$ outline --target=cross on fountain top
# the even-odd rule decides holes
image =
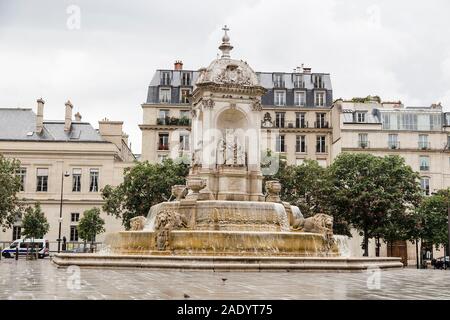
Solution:
[[[222,38],[222,43],[219,47],[219,48],[222,52],[222,54],[221,58],[230,58],[230,52],[233,48],[233,47],[230,43],[230,37],[229,37],[227,32],[230,30],[227,26],[228,25],[223,25],[225,26],[221,29],[224,31],[224,35]]]

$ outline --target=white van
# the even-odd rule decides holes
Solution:
[[[16,249],[19,248],[19,255],[26,255],[27,253],[31,253],[32,246],[33,240],[28,238],[26,239],[20,239],[16,240],[1,252],[2,256],[6,258],[14,258],[16,254]],[[38,257],[42,259],[49,255],[49,241],[45,239],[34,239],[35,254],[37,250]]]

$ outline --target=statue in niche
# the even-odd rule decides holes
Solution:
[[[269,112],[266,112],[263,119],[262,124],[263,127],[268,128],[273,127],[273,124],[271,116]]]
[[[241,146],[235,133],[235,129],[225,129],[225,138],[220,140],[218,144],[217,153],[217,164],[236,165],[244,165],[246,161],[245,158],[245,153],[242,146]]]

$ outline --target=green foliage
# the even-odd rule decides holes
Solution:
[[[84,212],[82,217],[79,222],[78,227],[78,231],[80,238],[86,241],[94,241],[95,236],[105,231],[104,226],[105,222],[100,216],[100,209],[95,207]]]
[[[122,219],[122,223],[128,230],[130,227],[129,222],[131,218],[138,216],[147,216],[150,207],[161,202],[166,201],[170,198],[172,185],[177,185],[184,184],[189,170],[187,165],[183,163],[174,163],[171,159],[167,159],[161,164],[151,164],[148,162],[137,163],[131,168],[126,169],[123,183],[116,187],[106,186],[102,191],[102,195],[105,202],[103,206],[103,210],[108,213]]]
[[[22,229],[23,227],[22,235],[26,238],[34,239],[37,238],[39,239],[44,237],[44,235],[48,232],[49,228],[49,224],[44,214],[41,209],[40,203],[38,202],[33,206],[35,207],[30,207],[26,208],[25,213],[22,220]]]
[[[0,227],[5,228],[11,227],[16,220],[22,215],[22,209],[17,194],[20,190],[21,183],[19,177],[15,175],[16,171],[20,168],[20,162],[17,160],[12,159],[12,160],[7,159],[0,155]]]
[[[339,217],[358,229],[364,237],[363,247],[366,255],[368,239],[373,237],[384,238],[393,236],[392,227],[396,226],[398,233],[402,237],[407,237],[408,229],[414,222],[412,211],[420,202],[422,195],[419,183],[419,175],[406,165],[403,158],[396,156],[377,157],[369,154],[356,154],[344,153],[338,156],[330,168],[331,188],[328,193],[328,207],[335,217]]]
[[[418,209],[418,214],[420,218],[420,237],[426,242],[438,246],[448,244],[448,207],[450,204],[450,189],[437,191],[437,193],[429,197],[426,197]]]
[[[367,102],[374,101],[381,103],[381,98],[378,96],[370,96],[370,95],[366,97],[355,97],[351,99],[352,102],[363,103]]]

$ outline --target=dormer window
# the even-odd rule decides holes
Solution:
[[[296,75],[294,75],[293,78],[294,88],[304,88],[304,85],[303,76],[298,74]]]
[[[159,92],[159,102],[162,103],[170,103],[171,101],[171,89],[169,88],[161,88]]]
[[[313,75],[313,78],[314,88],[318,88],[320,89],[324,88],[324,84],[322,75]]]
[[[181,85],[184,86],[190,86],[191,84],[191,76],[190,72],[182,72],[181,77]]]
[[[365,123],[366,121],[366,112],[356,112],[356,122],[361,123]]]
[[[166,71],[165,71],[161,73],[161,85],[168,86],[170,85],[171,81],[170,72]]]
[[[283,75],[281,74],[274,74],[273,79],[274,83],[274,87],[277,88],[284,88],[284,84]]]

